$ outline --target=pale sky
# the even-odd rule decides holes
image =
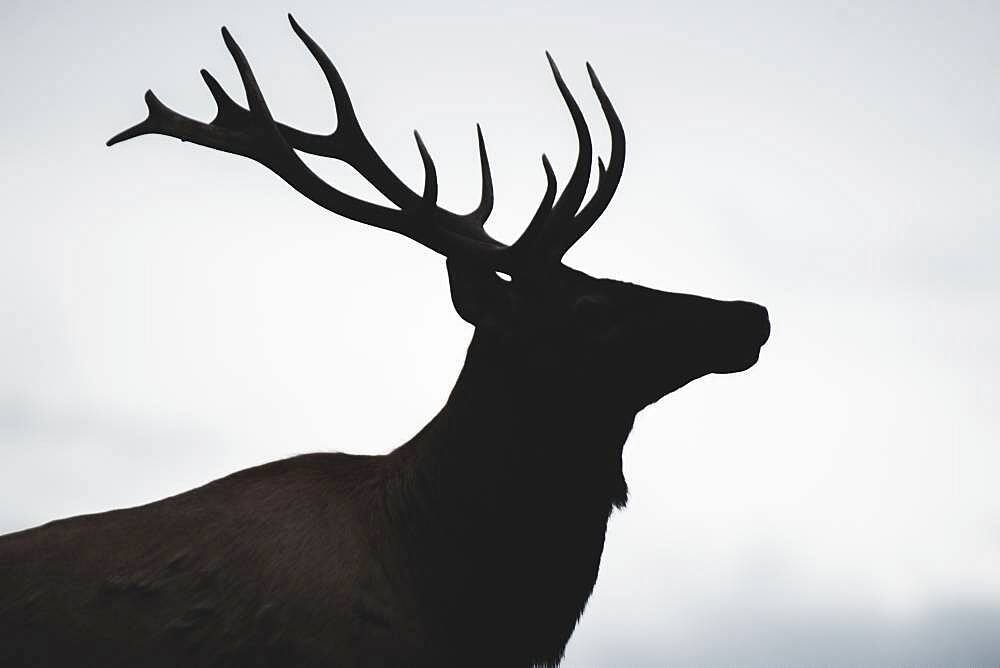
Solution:
[[[609,210],[566,260],[578,269],[666,290],[757,301],[770,309],[773,332],[757,366],[745,373],[699,380],[641,413],[624,453],[631,503],[611,519],[599,581],[567,653],[565,666],[994,665],[1000,662],[1000,417],[995,409],[1000,315],[1000,5],[992,2],[746,3],[694,2],[320,2],[4,2],[0,7],[0,147],[0,533],[56,518],[152,501],[251,465],[311,450],[384,453],[412,436],[443,405],[472,332],[450,309],[443,259],[404,239],[338,218],[303,199],[267,170],[244,159],[155,136],[105,149],[106,138],[143,118],[146,88],[181,113],[209,119],[214,105],[197,72],[205,66],[235,95],[242,89],[217,29],[227,24],[249,57],[276,117],[319,132],[333,127],[333,112],[321,74],[284,19],[290,10],[340,66],[369,136],[388,162],[414,186],[423,179],[411,129],[419,128],[437,162],[443,205],[466,210],[479,198],[474,123],[482,123],[493,166],[497,201],[491,231],[510,241],[527,222],[545,186],[538,155],[545,151],[563,176],[575,160],[575,135],[543,58],[549,48],[588,115],[598,148],[606,155],[609,141],[583,65],[593,62],[625,125],[629,152],[623,182]],[[324,176],[362,195],[371,193],[340,166],[309,160]]]

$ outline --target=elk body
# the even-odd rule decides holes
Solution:
[[[362,133],[343,82],[324,53],[292,19],[292,27],[317,60],[331,87],[339,121],[332,135],[311,135],[273,120],[245,57],[228,32],[222,30],[247,92],[247,109],[233,101],[207,72],[202,73],[218,105],[218,116],[207,125],[176,114],[147,92],[148,118],[107,143],[154,132],[250,158],[265,165],[302,194],[339,215],[405,235],[446,257],[454,307],[476,329],[461,374],[443,410],[406,444],[381,457],[317,452],[237,472],[193,490],[148,505],[62,520],[0,538],[0,666],[339,666],[550,665],[558,662],[596,581],[609,514],[627,501],[620,457],[636,412],[697,377],[744,370],[754,364],[770,330],[765,308],[746,302],[723,302],[587,276],[562,264],[561,258],[604,211],[622,175],[625,149],[622,125],[592,70],[589,75],[611,130],[612,148],[607,168],[599,159],[599,183],[590,201],[583,202],[591,167],[591,141],[583,116],[550,58],[555,80],[571,114],[579,139],[578,161],[560,196],[548,161],[542,157],[548,186],[537,211],[516,244],[504,245],[483,231],[494,195],[481,131],[482,200],[474,212],[460,216],[437,207],[435,166],[418,134],[416,140],[427,173],[422,194],[412,191],[389,170]],[[295,150],[344,160],[370,181],[396,208],[363,202],[323,182],[297,156]]]

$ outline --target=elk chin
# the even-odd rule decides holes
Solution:
[[[682,388],[688,384],[713,372],[703,369],[696,369],[683,364],[683,369],[678,366],[671,367],[669,372],[662,375],[642,388],[636,397],[639,411],[654,404],[666,396]]]
[[[760,352],[769,335],[769,327],[766,327],[762,333],[758,335],[747,345],[740,346],[734,351],[726,356],[722,363],[712,372],[718,374],[727,374],[743,372],[755,365],[759,359]]]
[[[755,351],[741,358],[735,358],[728,361],[717,369],[713,371],[713,373],[722,375],[742,372],[747,370],[756,364],[759,359],[760,351],[759,346]]]

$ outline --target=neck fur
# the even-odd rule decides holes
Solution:
[[[470,346],[463,368],[445,406],[425,428],[396,452],[408,459],[412,489],[443,503],[512,510],[527,502],[532,514],[546,511],[546,505],[567,503],[609,510],[626,505],[627,491],[621,468],[622,449],[636,414],[580,391],[580,383],[568,382],[542,363],[528,364],[496,344],[476,336]]]
[[[459,635],[473,652],[499,644],[491,634],[503,628],[505,652],[498,665],[553,665],[558,661],[596,581],[608,518],[613,508],[625,505],[627,492],[621,468],[621,452],[635,415],[581,395],[579,383],[570,383],[538,365],[531,366],[476,336],[471,345],[462,372],[444,408],[422,431],[391,455],[399,461],[395,483],[387,492],[387,514],[401,539],[406,571],[418,599],[441,615],[439,627],[451,643]]]

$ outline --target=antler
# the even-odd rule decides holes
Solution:
[[[266,166],[307,198],[329,210],[359,222],[402,234],[445,256],[488,265],[494,269],[514,273],[526,265],[559,260],[604,211],[621,177],[624,158],[624,131],[589,63],[588,72],[612,131],[612,148],[609,171],[599,159],[599,182],[592,200],[577,214],[589,179],[592,146],[583,116],[549,55],[549,60],[557,84],[572,115],[580,143],[577,164],[565,191],[554,204],[556,180],[546,157],[542,156],[548,183],[546,193],[532,221],[516,243],[509,247],[486,233],[483,226],[493,208],[493,182],[481,128],[476,125],[483,185],[479,204],[474,211],[460,216],[437,206],[438,185],[434,163],[418,132],[413,133],[426,172],[422,195],[408,188],[386,165],[363,133],[344,82],[326,54],[289,14],[290,25],[318,63],[330,86],[337,116],[337,128],[327,136],[308,133],[274,121],[245,56],[227,29],[222,27],[223,38],[237,66],[248,99],[247,109],[235,102],[206,70],[200,72],[218,107],[216,117],[208,124],[188,118],[164,106],[150,90],[144,96],[149,111],[147,119],[109,139],[108,146],[145,134],[161,134],[250,158]],[[295,150],[345,161],[399,209],[394,209],[358,199],[324,182],[298,156]]]
[[[590,64],[587,68],[591,83],[600,102],[611,132],[612,146],[608,169],[598,157],[599,176],[597,186],[591,200],[578,212],[589,182],[592,146],[590,136],[582,114],[550,54],[546,52],[557,86],[570,112],[578,136],[579,148],[577,162],[566,188],[553,207],[551,202],[556,184],[547,158],[543,155],[543,162],[548,180],[548,188],[544,199],[529,226],[515,244],[514,248],[534,258],[535,262],[559,262],[565,254],[592,226],[607,207],[620,181],[623,172],[625,155],[625,136],[621,122]]]

